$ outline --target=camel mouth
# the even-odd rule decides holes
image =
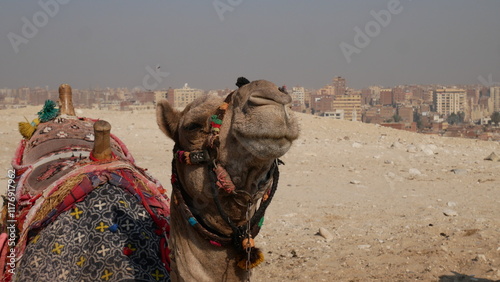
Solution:
[[[292,142],[298,138],[299,133],[298,124],[295,117],[285,105],[276,102],[276,101],[260,97],[253,97],[251,103],[258,103],[259,106],[249,107],[245,110],[234,112],[233,133],[238,142],[250,153],[259,159],[274,159],[282,156],[290,149]]]
[[[251,95],[253,96],[250,96],[247,102],[247,105],[251,107],[256,107],[267,106],[271,105],[272,106],[283,106],[284,104],[273,99],[272,98],[255,95]]]
[[[274,137],[256,136],[246,136],[240,133],[235,134],[236,140],[249,152],[254,156],[259,159],[275,159],[280,157],[284,155],[290,148],[294,139],[293,136]]]

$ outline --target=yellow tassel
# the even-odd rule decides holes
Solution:
[[[247,258],[244,258],[239,261],[237,265],[242,269],[247,270],[251,269],[257,266],[263,262],[264,260],[264,256],[260,249],[256,248],[251,248],[250,261],[248,261],[248,266],[247,263]]]
[[[40,122],[38,118],[35,118],[31,123],[27,121],[25,122],[19,122],[19,131],[24,138],[26,139],[30,139],[36,130],[37,128],[37,126]]]

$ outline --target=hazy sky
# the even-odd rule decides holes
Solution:
[[[192,87],[205,89],[232,88],[238,76],[246,76],[249,80],[264,79],[289,86],[301,85],[310,88],[319,88],[329,83],[334,76],[346,77],[348,86],[358,88],[376,84],[387,86],[402,84],[460,83],[471,84],[489,80],[500,81],[500,0],[327,0],[162,0],[56,0],[22,1],[0,0],[0,88],[46,86],[55,88],[62,83],[69,83],[75,88],[102,87],[129,87],[140,86],[153,89],[181,87],[186,81]]]

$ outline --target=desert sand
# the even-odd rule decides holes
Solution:
[[[301,124],[301,136],[282,159],[286,165],[280,167],[281,175],[278,190],[267,212],[263,229],[256,239],[256,245],[263,250],[267,260],[253,271],[251,281],[495,281],[500,279],[500,163],[483,159],[493,152],[500,156],[500,144],[496,142],[422,135],[356,122],[342,121],[302,114],[297,114]],[[123,140],[136,159],[138,165],[145,168],[169,190],[171,151],[173,144],[157,128],[154,111],[134,112],[110,112],[86,109],[77,111],[77,115],[104,119],[111,123],[113,133]],[[1,192],[5,191],[7,171],[21,136],[17,130],[17,122],[34,119],[41,106],[14,110],[0,110],[0,138],[2,146],[0,152]],[[317,234],[321,227],[324,236]]]

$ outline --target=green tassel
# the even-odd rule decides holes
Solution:
[[[51,120],[55,118],[59,115],[59,109],[56,108],[56,104],[54,101],[50,100],[46,100],[44,105],[41,111],[37,113],[39,117],[40,122],[46,122]]]
[[[222,124],[222,120],[217,117],[219,116],[215,115],[212,115],[211,117],[211,121],[216,124],[220,125]]]
[[[260,227],[262,227],[264,223],[264,217],[262,217],[259,222],[258,225]]]

